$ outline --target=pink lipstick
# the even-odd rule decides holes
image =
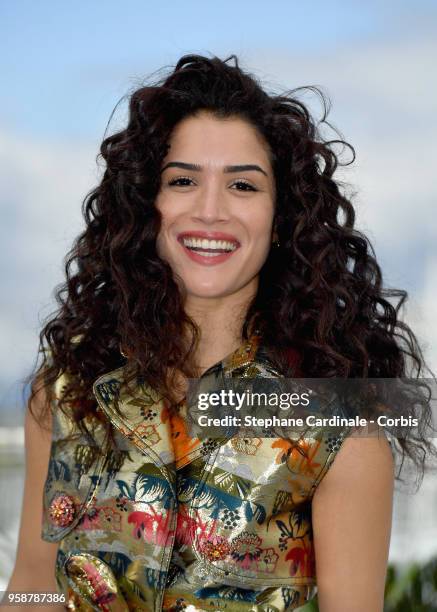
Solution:
[[[230,234],[219,232],[194,230],[182,232],[178,235],[178,241],[181,245],[185,253],[191,260],[206,266],[210,266],[222,263],[230,258],[234,253],[240,247],[240,243],[236,237]]]

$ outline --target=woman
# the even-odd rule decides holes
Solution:
[[[252,76],[220,59],[184,55],[163,82],[138,89],[131,95],[128,127],[104,140],[100,151],[107,165],[101,184],[88,195],[83,208],[87,226],[68,255],[66,285],[59,291],[60,309],[40,333],[43,362],[34,378],[26,424],[26,481],[17,560],[8,590],[60,590],[70,610],[290,610],[302,605],[314,595],[316,578],[320,611],[382,611],[390,531],[394,474],[392,453],[385,436],[326,438],[322,431],[299,440],[267,437],[212,439],[191,438],[187,428],[187,379],[198,377],[211,384],[225,377],[394,377],[405,375],[409,353],[420,371],[423,360],[412,331],[397,320],[397,311],[383,295],[380,270],[363,235],[353,229],[355,211],[332,177],[339,161],[328,142],[323,142],[305,106],[294,97],[268,95]],[[416,447],[400,441],[403,451],[413,457]]]

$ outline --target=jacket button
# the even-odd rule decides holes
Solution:
[[[69,495],[62,493],[55,496],[50,505],[49,512],[50,519],[56,526],[63,527],[70,525],[74,519],[75,512],[75,508],[73,500]]]

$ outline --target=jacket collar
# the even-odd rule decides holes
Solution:
[[[174,472],[175,457],[169,413],[164,400],[138,376],[128,383],[124,382],[128,364],[103,374],[97,378],[93,385],[93,392],[100,408],[118,432],[128,439],[169,477]],[[261,335],[254,333],[233,352],[204,372],[200,379],[211,379],[230,376],[250,376],[250,368],[255,362],[264,364],[267,360],[261,345]],[[181,467],[201,454],[204,442],[196,438],[187,440],[187,453],[184,462],[175,468]]]

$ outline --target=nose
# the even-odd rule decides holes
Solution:
[[[198,191],[194,200],[192,210],[192,219],[195,221],[201,221],[210,224],[220,221],[226,221],[230,218],[228,202],[225,192],[221,189],[219,184],[215,184],[211,182]]]

